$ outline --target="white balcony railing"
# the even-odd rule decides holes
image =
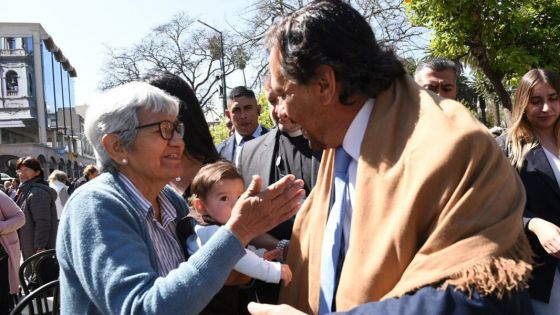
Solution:
[[[1,49],[0,52],[0,56],[26,56],[27,54],[25,50],[23,49]]]

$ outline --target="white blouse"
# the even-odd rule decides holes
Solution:
[[[557,182],[560,187],[560,158],[556,155],[545,148],[543,148],[547,158],[552,168]]]

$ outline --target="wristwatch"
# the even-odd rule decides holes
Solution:
[[[290,241],[285,239],[283,239],[278,242],[276,246],[277,249],[281,250],[282,254],[282,258],[280,262],[283,263],[286,261],[287,257],[288,250]]]

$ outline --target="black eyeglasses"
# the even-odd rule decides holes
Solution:
[[[158,125],[161,137],[165,140],[171,140],[176,132],[183,138],[184,132],[184,124],[178,121],[174,122],[174,123],[170,121],[166,120],[161,121],[136,127],[135,129],[140,129]]]

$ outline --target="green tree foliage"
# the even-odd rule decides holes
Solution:
[[[461,0],[449,1],[431,0],[411,1],[407,5],[408,13],[414,25],[427,27],[433,31],[430,46],[432,54],[449,58],[455,60],[462,59],[484,75],[491,84],[504,108],[511,110],[510,92],[522,75],[532,68],[541,67],[557,71],[560,69],[560,59],[558,55],[560,48],[560,0],[497,0],[483,1]]]
[[[229,130],[226,125],[227,119],[226,117],[223,117],[218,124],[216,124],[212,126],[210,126],[210,132],[213,139],[214,144],[218,145],[219,144],[229,137]]]
[[[473,83],[464,75],[460,74],[457,79],[457,87],[458,91],[457,96],[457,100],[458,100],[471,110],[476,111],[476,106],[478,94],[477,94],[475,89],[472,87]]]
[[[268,101],[266,95],[262,90],[258,95],[257,101],[261,108],[261,111],[259,117],[259,123],[263,126],[269,129],[274,128],[275,126],[274,122],[271,117],[270,114],[270,109],[268,105]]]

